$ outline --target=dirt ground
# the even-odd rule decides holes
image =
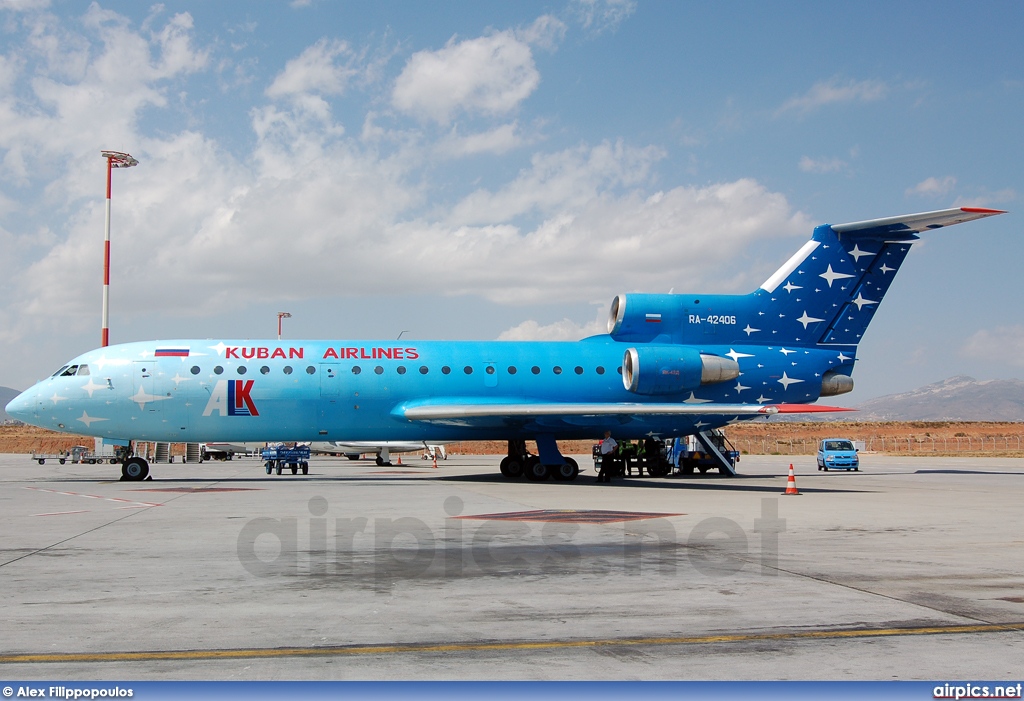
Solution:
[[[862,449],[869,452],[947,455],[994,455],[1024,457],[1024,423],[954,422],[876,422],[804,423],[768,421],[731,426],[726,429],[727,438],[740,452],[748,454],[806,454],[815,452],[817,441],[825,437],[842,437],[864,442]],[[23,425],[0,425],[0,453],[55,453],[67,450],[76,445],[93,446],[93,438],[58,433]],[[449,452],[464,454],[504,454],[507,445],[502,441],[459,442],[448,447]],[[560,448],[564,454],[589,454],[594,441],[560,441]],[[536,452],[535,445],[528,443],[531,452]],[[177,445],[175,454],[180,454],[182,447]]]

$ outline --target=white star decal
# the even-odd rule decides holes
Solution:
[[[137,393],[131,397],[131,400],[139,404],[140,409],[144,409],[145,403],[160,401],[172,398],[168,396],[159,396],[146,393],[143,388],[140,387]]]
[[[724,355],[731,358],[738,363],[738,359],[742,357],[755,357],[751,354],[741,353],[735,351],[734,349],[730,348],[730,352]]]
[[[877,304],[877,301],[869,300],[864,298],[860,292],[855,300],[851,301],[858,306],[858,310],[861,310],[864,305],[869,304]]]
[[[831,264],[829,264],[825,273],[819,275],[827,281],[830,288],[832,287],[832,283],[837,279],[841,279],[855,277],[851,274],[847,274],[835,272],[831,269]]]
[[[810,323],[824,321],[824,319],[810,317],[805,310],[802,316],[796,319],[799,322],[803,324],[805,331]]]
[[[85,424],[87,428],[90,428],[92,422],[109,420],[105,418],[95,417],[90,417],[87,412],[83,410],[83,415],[76,420]]]
[[[68,399],[67,397],[59,396],[55,391],[54,395],[49,398],[54,404],[55,405],[60,401]]]
[[[713,400],[708,399],[704,399],[696,398],[693,392],[691,391],[690,397],[684,401],[684,403],[691,404],[697,404],[708,403]]]
[[[194,378],[188,377],[183,377],[177,374],[171,379],[175,382],[176,388],[179,383],[183,381],[188,381]]]
[[[782,288],[788,291],[787,292],[791,293],[795,289],[803,289],[801,288],[803,287],[794,285],[790,282],[786,282],[788,283]]]
[[[760,404],[762,403],[771,401],[771,399],[767,397],[765,397],[762,393],[762,395],[758,397],[756,401]]]
[[[694,424],[695,428],[699,429],[710,424],[707,423],[702,421],[698,421],[698,422]]]
[[[876,254],[872,252],[861,251],[856,243],[854,248],[848,252],[850,256],[854,258],[855,262],[859,262],[859,257],[869,256],[873,256]]]
[[[748,386],[744,386],[738,381],[736,386],[734,388],[737,393],[747,389],[751,389]]]
[[[841,351],[840,354],[836,358],[842,362],[844,362],[850,360],[852,360],[852,358],[844,355]]]
[[[785,356],[788,356],[788,354],[794,353],[797,351],[793,350],[789,350],[784,348],[780,348],[780,352]]]
[[[804,380],[799,379],[789,378],[785,372],[784,372],[781,378],[777,380],[777,381],[784,386],[784,389],[788,390],[789,385],[796,383],[804,382]]]
[[[748,336],[749,337],[751,333],[760,331],[760,329],[752,328],[749,324],[743,330]]]
[[[217,351],[218,356],[222,356],[227,346],[221,341],[215,346],[208,347],[213,350]]]
[[[887,266],[887,265],[883,263],[883,265],[878,269],[884,274],[885,274],[896,269],[892,268],[891,268]]]
[[[93,392],[99,389],[103,389],[107,387],[107,385],[103,385],[95,384],[91,376],[86,384],[82,386],[82,389],[88,393],[91,399],[93,395]]]

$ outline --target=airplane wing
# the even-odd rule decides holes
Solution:
[[[968,207],[962,207],[935,211],[835,225],[831,225],[832,230],[839,234],[849,234],[855,237],[872,238],[917,238],[914,234],[929,230],[966,222],[986,217],[1006,213],[1002,210]]]
[[[761,405],[754,404],[678,403],[563,403],[523,401],[519,402],[475,402],[471,400],[431,400],[401,403],[391,412],[393,417],[409,421],[478,428],[515,424],[538,423],[549,426],[559,423],[577,426],[605,425],[610,418],[619,423],[626,423],[647,416],[683,416],[695,417],[711,415],[726,416],[768,416],[780,413],[814,413],[853,410],[847,408],[805,404],[783,404]]]

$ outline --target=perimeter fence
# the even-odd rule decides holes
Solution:
[[[1024,442],[1021,435],[997,435],[991,436],[918,437],[894,436],[875,436],[852,439],[867,452],[894,454],[928,454],[935,455],[990,454],[1024,456]],[[758,454],[807,455],[816,453],[819,440],[811,438],[736,438],[730,437],[730,441],[744,454]]]

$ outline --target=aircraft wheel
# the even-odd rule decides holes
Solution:
[[[384,466],[385,462],[382,457],[378,455],[375,461],[377,466]]]
[[[557,481],[572,481],[579,475],[579,468],[577,462],[571,458],[565,458],[565,462],[561,465],[555,466],[552,474]]]
[[[535,456],[530,456],[527,461],[525,470],[527,478],[532,481],[545,481],[549,478],[551,473],[550,466],[541,463],[539,457]]]
[[[39,465],[44,465],[45,463],[45,459],[38,459],[37,461]]]
[[[267,475],[270,475],[272,471],[272,463],[268,461],[268,462],[265,463],[265,470]]]
[[[63,458],[59,458],[59,463],[63,465],[67,461]],[[115,461],[111,461],[112,463],[113,465]]]
[[[524,473],[524,467],[523,462],[516,458],[510,458],[506,457],[502,462],[506,464],[502,472],[505,477],[511,480],[515,480],[521,478]]]
[[[149,474],[149,464],[144,460],[136,456],[125,461],[122,465],[122,479],[130,481],[140,481],[145,479]]]
[[[353,461],[358,460],[360,456],[357,454],[346,454],[345,457],[350,460]]]

